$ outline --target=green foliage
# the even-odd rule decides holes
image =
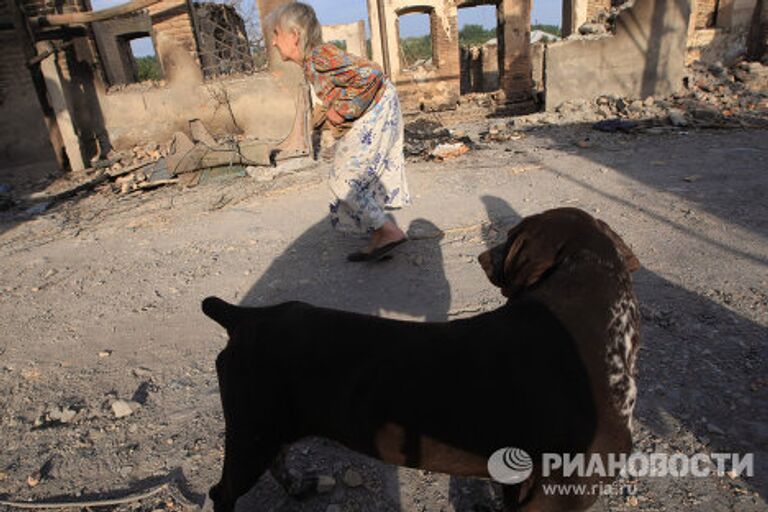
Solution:
[[[482,26],[478,24],[466,24],[459,32],[459,36],[460,46],[464,47],[473,46],[479,46],[496,37],[496,29],[486,29]]]
[[[401,58],[403,67],[408,67],[420,60],[430,59],[433,55],[432,50],[432,43],[430,35],[426,35],[424,36],[401,39],[400,45],[402,53]]]
[[[140,82],[148,80],[161,80],[163,77],[162,71],[156,56],[147,56],[136,58],[135,60],[137,67],[137,80]]]

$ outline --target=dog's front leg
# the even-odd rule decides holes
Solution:
[[[225,456],[221,480],[209,492],[209,496],[213,500],[215,512],[230,512],[234,509],[237,499],[248,492],[271,465],[279,450],[279,444],[269,445],[254,442],[253,439],[238,439],[234,436],[228,435],[225,444]]]
[[[282,444],[276,440],[274,435],[265,435],[265,433],[280,431],[271,424],[271,410],[258,400],[252,391],[253,385],[245,376],[250,374],[247,354],[238,353],[233,349],[227,348],[217,356],[216,365],[225,423],[225,446],[224,461],[221,480],[209,490],[209,495],[214,503],[215,512],[232,512],[238,498],[247,492],[270,466]]]

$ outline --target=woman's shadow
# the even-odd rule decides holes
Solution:
[[[407,231],[410,241],[394,250],[391,259],[373,263],[352,263],[345,261],[346,252],[351,252],[350,238],[333,230],[328,219],[323,219],[294,240],[253,285],[240,302],[245,306],[266,306],[290,300],[301,300],[314,305],[367,314],[432,321],[447,320],[451,299],[450,286],[445,276],[442,252],[440,244],[444,234],[434,224],[424,219],[412,220]]]

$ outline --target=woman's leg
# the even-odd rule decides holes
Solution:
[[[368,252],[405,238],[405,234],[393,221],[388,220],[384,212],[385,208],[398,208],[410,203],[404,171],[402,114],[394,87],[388,84],[389,89],[377,106],[357,122],[338,144],[329,181],[330,187],[337,199],[331,206],[331,220],[334,226],[342,230],[371,233],[371,241],[366,251]]]

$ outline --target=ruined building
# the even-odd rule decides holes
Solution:
[[[301,72],[270,54],[268,71],[259,72],[243,21],[230,6],[187,0],[138,0],[104,11],[93,11],[88,0],[0,0],[0,114],[4,120],[0,129],[0,154],[5,166],[34,166],[38,162],[54,162],[62,169],[82,170],[114,148],[169,140],[174,132],[186,130],[191,119],[201,119],[213,133],[237,133],[264,140],[281,140],[295,128],[303,88]],[[395,81],[405,110],[454,109],[463,92],[491,92],[500,106],[550,109],[572,99],[592,99],[605,94],[639,98],[670,95],[681,87],[685,63],[695,60],[728,64],[746,54],[756,58],[764,55],[768,30],[767,0],[562,0],[563,41],[530,44],[532,0],[367,0],[370,43],[366,39],[364,22],[324,27],[324,39],[341,43],[350,53],[370,54]],[[406,68],[401,64],[400,17],[419,12],[429,16],[432,57],[427,65]],[[497,13],[496,39],[475,50],[460,50],[457,17],[460,9],[480,5],[493,5]],[[131,52],[131,40],[150,37],[162,72],[162,80],[138,83],[137,63]],[[262,18],[286,0],[256,0]]]
[[[217,132],[244,132],[267,138],[279,138],[291,129],[297,86],[295,78],[291,81],[277,80],[265,73],[253,75],[254,62],[242,19],[228,6],[183,0],[138,0],[101,12],[92,12],[88,0],[70,0],[63,5],[45,0],[0,0],[1,40],[6,51],[0,57],[0,112],[5,120],[0,129],[0,155],[7,165],[56,161],[61,168],[83,169],[113,148],[122,149],[138,143],[168,140],[174,132],[187,128],[190,119],[201,118]],[[162,71],[162,80],[137,84],[137,62],[131,53],[130,41],[150,36]]]

